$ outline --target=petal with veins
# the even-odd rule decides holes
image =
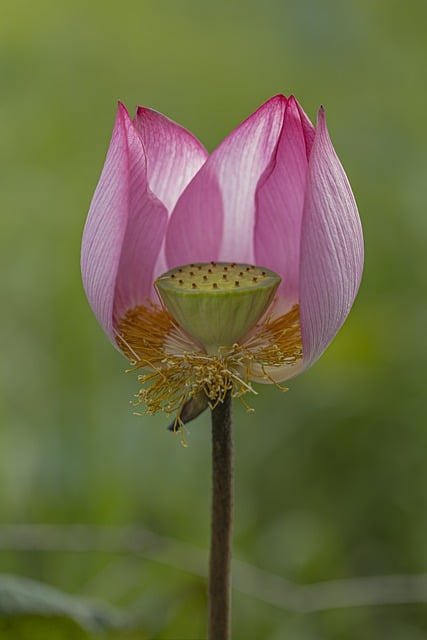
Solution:
[[[170,267],[191,262],[206,262],[213,260],[244,262],[254,262],[255,193],[258,182],[270,162],[275,149],[282,125],[284,111],[287,100],[284,96],[276,96],[262,106],[227,137],[210,156],[180,197],[171,218],[166,241],[166,256]]]
[[[152,272],[164,236],[167,223],[167,210],[148,189],[147,185],[144,153],[141,140],[132,123],[124,106],[120,104],[118,110],[112,138],[102,173],[92,201],[83,236],[81,261],[83,281],[87,297],[98,320],[113,342],[115,321],[133,305],[142,303],[152,290]]]
[[[256,198],[255,256],[256,263],[273,270],[281,276],[282,282],[278,291],[279,303],[276,307],[278,311],[283,313],[298,301],[299,267],[300,238],[308,162],[306,154],[306,147],[303,127],[296,101],[292,96],[287,103],[283,125],[277,149],[271,165],[257,189]]]
[[[319,113],[317,131],[310,158],[302,226],[300,268],[300,309],[303,346],[304,368],[309,367],[323,352],[335,336],[348,314],[358,291],[363,267],[363,239],[361,225],[355,201],[347,178],[330,140],[326,125],[323,109]]]
[[[113,312],[115,285],[123,241],[125,235],[128,215],[129,169],[128,171],[127,143],[121,106],[119,106],[110,145],[102,172],[92,200],[84,230],[82,242],[81,263],[83,283],[87,297],[97,319],[111,339],[114,339],[113,322]]]
[[[134,125],[141,137],[146,156],[148,181],[150,189],[166,207],[170,214],[181,193],[208,157],[208,153],[201,143],[187,130],[160,113],[148,108],[138,107],[134,121]]]

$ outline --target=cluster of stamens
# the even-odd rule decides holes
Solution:
[[[118,346],[130,359],[133,371],[142,369],[148,371],[139,375],[138,379],[142,386],[133,405],[144,405],[143,414],[151,415],[161,411],[175,416],[174,430],[179,430],[184,441],[183,424],[180,418],[181,410],[187,401],[201,393],[205,394],[211,408],[222,402],[227,391],[241,400],[247,409],[251,410],[241,397],[248,392],[256,393],[251,384],[252,378],[275,384],[279,389],[284,390],[274,379],[274,370],[284,365],[293,366],[300,362],[302,357],[302,347],[298,304],[287,313],[274,319],[269,318],[255,327],[249,336],[243,342],[220,347],[215,354],[209,354],[182,329],[166,309],[149,302],[129,311],[119,323],[117,339]],[[193,265],[189,265],[188,274],[196,272]],[[197,268],[203,281],[203,270]],[[206,267],[207,273],[211,267]]]

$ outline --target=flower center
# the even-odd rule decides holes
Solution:
[[[214,354],[222,347],[230,347],[241,340],[256,324],[270,305],[281,279],[277,274],[267,269],[246,264],[212,262],[207,264],[201,263],[187,265],[170,270],[156,280],[155,285],[163,303],[180,326],[203,345],[207,353]]]
[[[279,383],[294,375],[302,363],[302,342],[298,303],[282,316],[273,317],[265,314],[280,281],[280,277],[266,269],[231,263],[191,264],[169,271],[155,282],[165,306],[159,306],[150,301],[129,310],[118,323],[116,340],[119,347],[131,362],[132,370],[144,371],[137,377],[142,386],[136,396],[135,405],[145,405],[144,414],[154,414],[159,411],[175,415],[173,430],[179,430],[185,443],[183,427],[186,418],[181,412],[188,401],[202,397],[212,407],[221,402],[229,390],[249,409],[242,396],[248,393],[256,393],[250,382],[255,381],[275,384],[280,390],[285,390]]]

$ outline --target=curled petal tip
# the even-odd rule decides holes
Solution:
[[[118,102],[118,111],[121,115],[126,117],[130,119],[129,113],[126,107],[123,102],[119,101]]]
[[[318,110],[318,118],[317,122],[318,126],[326,126],[326,116],[324,107],[321,105]]]

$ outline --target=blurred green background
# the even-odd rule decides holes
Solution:
[[[265,386],[253,400],[254,415],[235,405],[236,494],[235,557],[265,571],[265,580],[234,591],[233,638],[312,640],[419,640],[427,637],[427,603],[334,608],[304,614],[272,602],[265,588],[271,573],[301,584],[361,576],[427,573],[426,284],[426,111],[427,5],[421,1],[316,0],[227,0],[89,1],[19,1],[3,4],[0,25],[0,241],[1,245],[0,482],[0,571],[40,580],[69,593],[97,598],[140,615],[138,638],[197,639],[205,637],[205,579],[198,574],[197,551],[207,549],[210,505],[210,444],[208,415],[191,424],[188,450],[165,429],[166,419],[133,417],[129,401],[138,388],[135,378],[123,373],[127,363],[110,345],[93,317],[82,290],[79,268],[80,239],[86,214],[104,160],[119,98],[132,110],[138,103],[156,108],[190,129],[211,149],[262,102],[275,93],[295,94],[313,120],[320,103],[326,108],[331,136],[348,174],[359,205],[366,238],[366,267],[360,294],[347,323],[323,358],[305,375],[292,381],[287,395]],[[3,528],[5,524],[49,523],[53,528],[38,543],[31,530],[24,544]],[[127,525],[141,526],[153,532],[154,538],[137,553],[126,553]],[[80,546],[73,529],[56,529],[73,523],[117,527],[105,541],[105,529],[83,529],[81,544],[87,551],[60,550],[70,539]],[[27,637],[24,632],[0,626],[0,638]],[[80,637],[76,628],[65,628],[54,637]],[[162,545],[160,535],[176,539]]]

